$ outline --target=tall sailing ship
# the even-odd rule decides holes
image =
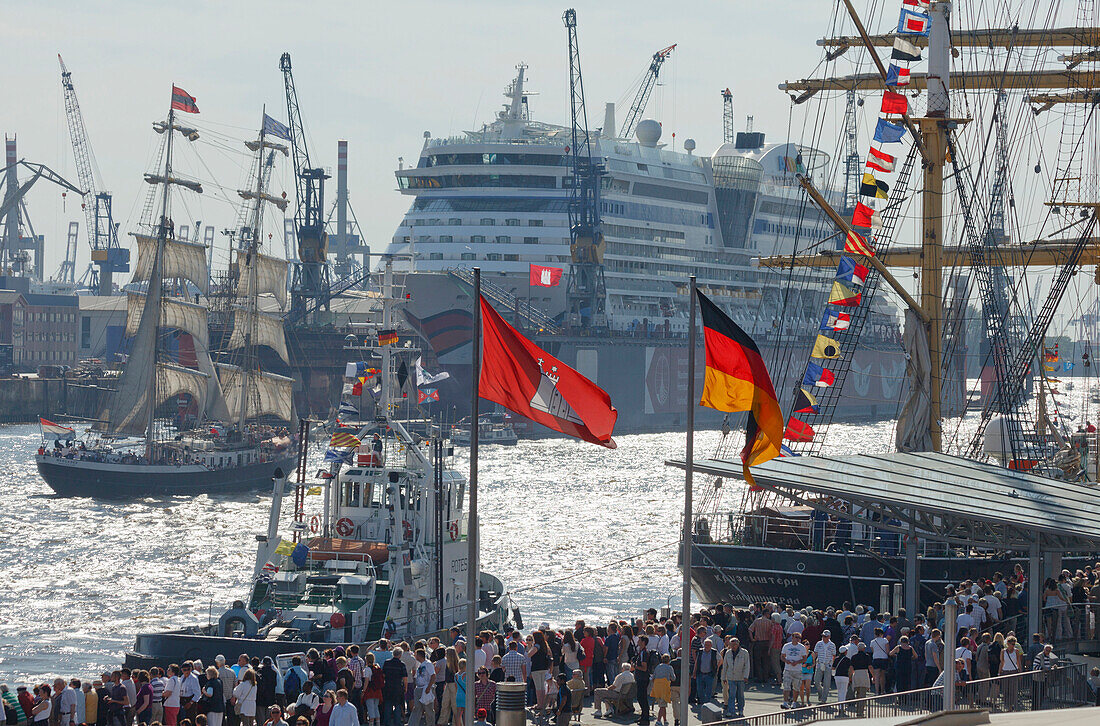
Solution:
[[[159,170],[144,177],[153,188],[147,214],[134,238],[139,253],[133,283],[143,283],[141,292],[129,292],[126,333],[130,340],[129,355],[115,387],[84,442],[41,446],[35,458],[40,475],[60,495],[121,497],[230,492],[269,486],[275,473],[290,471],[294,458],[293,438],[284,424],[292,419],[292,379],[259,370],[256,346],[268,346],[286,361],[287,355],[281,320],[258,309],[261,294],[270,294],[285,304],[287,263],[260,253],[264,204],[285,205],[285,201],[266,192],[269,169],[264,156],[288,150],[268,134],[268,116],[257,141],[245,144],[254,154],[255,186],[241,191],[243,221],[232,270],[231,315],[233,326],[223,361],[213,361],[209,338],[209,310],[200,302],[209,291],[208,251],[204,245],[177,238],[172,217],[173,190],[202,194],[202,183],[178,175],[172,167],[176,135],[194,142],[199,132],[180,123],[177,111],[198,113],[193,97],[174,87],[172,106],[166,120],[153,125],[164,137]]]
[[[899,452],[935,452],[926,458],[899,461],[903,468],[925,461],[919,475],[945,482],[979,476],[966,465],[984,461],[1092,491],[1098,482],[1096,433],[1068,430],[1048,414],[1043,383],[1036,398],[1026,387],[1037,366],[1054,367],[1044,339],[1072,279],[1085,264],[1096,264],[1097,189],[1095,103],[1099,83],[1100,33],[1093,1],[1080,1],[1075,27],[1019,28],[1008,7],[995,12],[936,0],[911,0],[873,8],[890,31],[871,35],[850,0],[838,0],[837,15],[850,18],[855,34],[821,41],[826,69],[841,56],[871,56],[871,73],[809,79],[781,85],[796,104],[832,93],[846,94],[850,106],[862,94],[877,92],[869,122],[876,131],[861,176],[859,204],[851,215],[838,213],[805,175],[799,183],[846,241],[843,251],[761,259],[761,267],[835,269],[821,327],[811,348],[771,357],[770,362],[786,420],[784,457],[837,455],[825,439],[840,400],[852,393],[848,372],[862,343],[861,332],[873,315],[868,304],[883,281],[905,302],[908,398],[900,399],[893,447]],[[1028,565],[1026,552],[948,544],[928,529],[903,527],[888,508],[814,495],[730,486],[719,476],[713,480],[691,525],[691,574],[695,590],[709,601],[769,600],[801,605],[807,591],[819,602],[879,604],[880,585],[902,581],[911,544],[919,549],[920,601],[936,600],[947,584]],[[993,380],[977,410],[956,418],[947,412],[943,386],[956,365],[971,287],[976,292]],[[698,461],[696,471],[716,475],[742,446],[727,426],[712,465]],[[846,482],[840,458],[798,467],[808,486],[815,476]],[[913,200],[917,245],[903,247],[903,209]],[[914,295],[892,273],[893,266],[919,270],[919,292]],[[887,489],[897,468],[882,458],[877,480]],[[1028,267],[1053,268],[1042,287],[1026,277]],[[1079,553],[1085,560],[1063,560],[1063,567],[1093,561],[1093,553]],[[861,452],[874,452],[873,442],[863,440]],[[1043,139],[1044,131],[1061,129],[1059,136]],[[1020,177],[1040,175],[1040,186]],[[1030,2],[1020,14],[1034,17]],[[864,469],[859,482],[875,478]],[[918,64],[927,55],[927,72]]]

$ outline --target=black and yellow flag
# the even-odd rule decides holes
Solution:
[[[700,405],[724,412],[749,411],[745,446],[741,453],[744,477],[751,487],[757,488],[748,467],[779,456],[784,423],[771,379],[759,350],[752,339],[701,292],[697,291],[704,328],[705,349],[705,380]]]
[[[876,179],[874,175],[870,173],[864,173],[861,180],[860,193],[863,196],[882,199],[889,199],[889,186],[884,182]]]

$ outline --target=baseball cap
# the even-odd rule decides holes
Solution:
[[[822,634],[823,636],[827,635],[831,637],[831,631],[829,630],[824,630]]]

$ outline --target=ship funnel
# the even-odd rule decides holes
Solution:
[[[605,115],[601,137],[607,139],[614,139],[616,135],[615,105],[612,101],[605,104]]]

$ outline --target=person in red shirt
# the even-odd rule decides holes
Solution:
[[[595,650],[595,630],[590,626],[583,628],[583,636],[579,642],[584,651],[584,658],[580,659],[580,664],[584,680],[587,693],[592,693],[593,689],[591,675],[592,668]]]
[[[17,686],[17,699],[28,719],[32,719],[32,710],[34,703],[34,698],[28,690],[26,686]]]

